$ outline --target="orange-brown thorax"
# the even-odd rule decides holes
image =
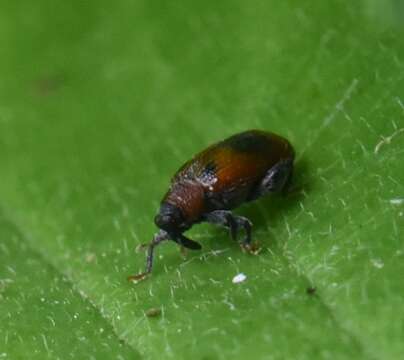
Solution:
[[[190,180],[185,180],[172,183],[171,187],[163,199],[163,203],[165,202],[178,207],[181,211],[187,223],[192,223],[198,220],[205,209],[204,197],[204,193],[203,188],[198,182]]]

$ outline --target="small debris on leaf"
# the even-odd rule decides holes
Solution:
[[[311,286],[306,289],[307,294],[312,295],[314,295],[316,292],[317,291],[316,287]]]
[[[159,308],[151,308],[145,311],[145,315],[148,317],[157,317],[161,315],[161,309]]]
[[[142,273],[135,275],[131,275],[127,277],[127,279],[129,282],[133,282],[135,284],[139,283],[139,282],[144,280],[146,279],[148,274],[146,273]]]
[[[399,128],[401,129],[396,129],[396,131],[391,135],[386,137],[382,136],[381,135],[381,140],[377,143],[374,149],[374,154],[377,155],[379,151],[382,146],[387,144],[387,145],[391,143],[392,139],[402,132],[404,132],[404,128]]]
[[[142,243],[140,244],[138,244],[135,249],[135,252],[138,253],[145,251],[147,248],[148,244]]]
[[[395,205],[400,205],[404,204],[404,198],[393,198],[395,199],[390,199],[390,204]]]
[[[96,259],[96,254],[94,253],[87,253],[85,257],[85,261],[88,263],[93,263]]]
[[[241,273],[237,274],[237,275],[233,277],[232,281],[235,285],[236,284],[243,282],[247,279],[247,277],[244,273]]]

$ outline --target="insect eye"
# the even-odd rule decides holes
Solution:
[[[162,228],[167,226],[170,222],[171,221],[171,217],[168,215],[162,215],[158,214],[155,218],[155,223],[158,227]]]
[[[183,217],[181,211],[175,206],[167,203],[163,203],[160,208],[159,212],[155,218],[155,224],[160,228],[169,232],[171,232],[179,229],[179,228],[183,222]]]

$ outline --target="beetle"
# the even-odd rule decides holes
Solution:
[[[252,246],[251,237],[252,222],[246,217],[234,215],[231,210],[246,202],[255,200],[267,194],[280,192],[286,188],[292,177],[295,154],[293,147],[287,139],[270,132],[259,130],[249,130],[234,135],[210,146],[196,155],[179,169],[172,179],[169,189],[161,201],[160,209],[154,220],[155,224],[159,229],[148,246],[145,271],[137,275],[128,276],[128,280],[137,281],[142,280],[152,272],[154,248],[165,240],[171,240],[183,247],[194,250],[201,250],[201,245],[185,236],[184,232],[197,223],[206,222],[218,225],[229,229],[231,237],[235,240],[240,229],[244,229],[245,235],[240,244],[243,250],[253,253],[257,250]]]

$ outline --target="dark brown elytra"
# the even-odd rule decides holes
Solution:
[[[251,232],[252,224],[250,220],[244,217],[235,215],[230,211],[245,202],[253,201],[264,195],[282,191],[290,181],[293,171],[294,151],[292,145],[284,138],[273,133],[259,130],[249,130],[230,137],[209,147],[195,156],[181,167],[172,179],[170,187],[162,200],[159,212],[155,218],[155,223],[160,229],[155,235],[148,247],[145,272],[129,277],[129,280],[138,281],[143,279],[152,271],[154,248],[163,241],[171,240],[183,247],[195,250],[202,249],[200,244],[186,237],[183,233],[197,223],[208,222],[228,228],[232,239],[236,239],[239,229],[245,229],[245,236],[241,242],[242,249],[252,253],[256,251],[251,242]]]

